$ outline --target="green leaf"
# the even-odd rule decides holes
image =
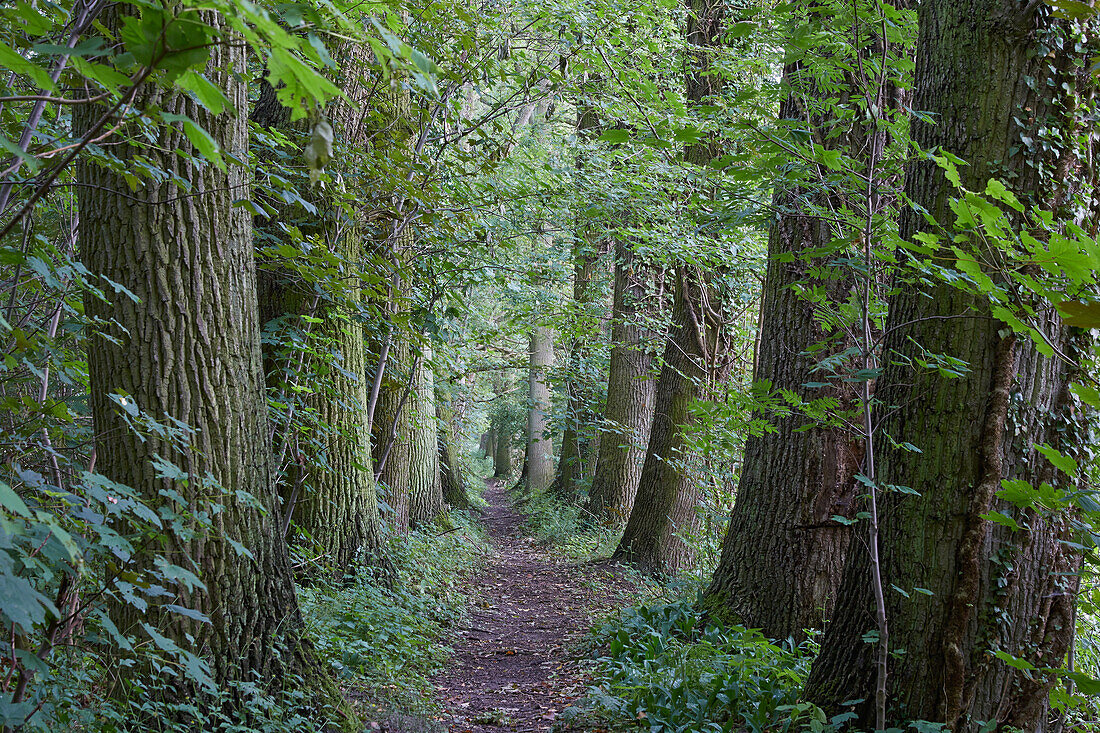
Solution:
[[[629,130],[623,129],[612,129],[604,132],[596,139],[614,144],[620,144],[629,141],[631,136]]]
[[[176,81],[176,85],[192,93],[196,100],[211,113],[216,115],[221,113],[227,108],[232,109],[232,104],[219,86],[211,82],[203,73],[193,70],[187,70]]]
[[[980,515],[985,520],[1007,527],[1015,531],[1021,530],[1018,524],[1012,517],[998,511],[993,511]]]
[[[47,91],[53,91],[57,89],[56,84],[51,80],[50,75],[44,68],[28,60],[11,47],[0,42],[0,66],[19,75],[28,76],[41,89]]]
[[[29,509],[23,501],[7,483],[0,481],[0,505],[13,513],[27,518],[31,518],[31,514]]]
[[[1064,322],[1068,325],[1086,329],[1100,328],[1100,302],[1086,303],[1066,300],[1055,305]]]
[[[985,193],[992,198],[1008,205],[1021,213],[1025,210],[1023,206],[1014,194],[1005,187],[1003,183],[996,179],[990,179],[987,184]]]
[[[1057,468],[1071,477],[1078,475],[1079,467],[1077,461],[1070,457],[1064,455],[1056,449],[1044,444],[1045,445],[1036,445],[1036,449],[1043,455]]]
[[[1086,3],[1075,0],[1046,0],[1048,4],[1056,9],[1055,16],[1069,19],[1078,20],[1090,18],[1096,15],[1100,11]]]
[[[1086,695],[1100,695],[1100,680],[1080,672],[1071,672],[1064,675],[1070,678],[1081,692]]]
[[[1003,661],[1009,666],[1022,671],[1029,672],[1037,669],[1035,666],[1026,660],[1012,655],[1000,650],[992,652],[993,656]]]
[[[220,148],[215,140],[208,132],[186,115],[164,112],[161,116],[166,123],[178,122],[182,124],[182,128],[185,135],[194,147],[203,157],[212,162],[222,170],[226,170],[226,164],[221,154]]]

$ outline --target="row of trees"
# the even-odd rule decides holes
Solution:
[[[786,150],[790,167],[775,185],[753,381],[781,402],[759,401],[772,426],[748,437],[721,556],[702,603],[715,617],[760,628],[771,638],[803,638],[806,630],[826,628],[806,696],[834,715],[851,710],[859,725],[881,729],[904,720],[938,721],[953,730],[976,730],[987,724],[1029,730],[1045,728],[1049,693],[1071,644],[1083,561],[1092,549],[1087,465],[1094,425],[1092,319],[1071,317],[1096,295],[1093,274],[1075,268],[1095,255],[1096,212],[1092,78],[1081,55],[1095,42],[1091,10],[977,0],[970,3],[923,3],[915,14],[904,2],[796,6],[774,144]],[[628,521],[614,556],[669,575],[691,567],[700,516],[700,461],[688,439],[703,400],[723,400],[731,366],[723,261],[680,260],[663,274],[673,301],[656,380],[649,338],[632,308],[644,300],[633,243],[615,239],[611,361],[587,508],[597,522]],[[720,72],[740,22],[734,6],[714,2],[690,4],[686,17],[686,101],[700,106],[724,98]],[[684,160],[699,170],[704,204],[693,214],[704,237],[724,203],[705,166],[728,149],[729,140],[706,133],[684,147]],[[536,383],[542,334],[532,335],[526,473],[529,489],[544,490],[540,418],[551,407]],[[570,384],[559,480],[571,470],[574,384]],[[582,257],[576,257],[575,302],[582,305]],[[498,456],[497,475],[508,474],[507,456]]]
[[[703,604],[713,616],[793,639],[825,627],[807,698],[868,728],[922,719],[969,731],[994,724],[1039,730],[1072,635],[1083,560],[1093,551],[1089,444],[1097,392],[1091,381],[1096,216],[1090,7],[997,0],[770,4],[697,0],[639,8],[604,2],[468,7],[461,3],[362,8],[355,3],[247,4],[209,1],[122,6],[62,2],[45,14],[26,2],[4,11],[3,57],[11,72],[0,118],[10,159],[0,191],[4,341],[2,614],[9,633],[3,725],[16,728],[37,718],[79,669],[100,670],[88,689],[178,702],[203,694],[242,714],[254,683],[356,726],[305,634],[294,582],[366,571],[391,584],[387,542],[469,502],[458,451],[475,431],[498,476],[584,507],[592,522],[624,530],[614,556],[660,574],[695,569],[717,518],[732,510]],[[112,677],[120,660],[137,674]]]

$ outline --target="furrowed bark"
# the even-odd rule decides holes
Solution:
[[[998,650],[1040,667],[1058,667],[1071,643],[1080,554],[1066,543],[1072,533],[1067,515],[1023,510],[995,496],[1003,479],[1020,479],[1035,487],[1044,482],[1071,487],[1033,447],[1045,442],[1059,449],[1076,420],[1066,389],[1072,373],[1064,361],[1045,357],[992,316],[987,298],[935,283],[927,294],[912,286],[900,289],[891,301],[884,351],[889,357],[875,395],[884,407],[882,431],[894,440],[881,442],[877,457],[883,482],[912,488],[919,496],[890,490],[882,495],[882,566],[893,649],[906,651],[891,658],[888,719],[891,724],[917,719],[943,723],[957,732],[978,730],[981,720],[1031,731],[1047,730],[1048,693],[1056,678],[1044,672],[1024,672],[991,655]],[[1054,110],[1074,109],[1061,84],[1071,45],[1051,44],[1067,27],[1043,8],[1024,9],[1006,0],[922,3],[914,106],[952,124],[913,123],[915,139],[926,151],[941,146],[970,163],[958,169],[964,187],[981,192],[990,176],[1009,182],[1025,202],[1057,211],[1074,176],[1051,182],[1039,169],[1087,171],[1058,156],[1073,155],[1073,147],[1032,152],[1020,137],[1028,133],[1021,108],[1038,120],[1070,120]],[[807,697],[835,714],[844,700],[868,697],[872,662],[860,637],[871,627],[867,552],[851,551],[835,614],[808,682]],[[910,167],[907,194],[946,226],[955,221],[947,200],[957,193],[937,166],[923,160]],[[1063,325],[1048,307],[1037,323],[1059,352],[1074,357],[1082,335]],[[907,366],[930,352],[963,359],[968,369],[954,380]],[[902,217],[902,235],[907,238],[929,227],[922,215],[908,210]],[[991,510],[1004,513],[1021,527],[1018,531],[986,519]],[[871,718],[866,703],[855,707],[864,726]],[[919,453],[899,447],[903,440],[918,446]],[[979,245],[979,257],[996,256]],[[1065,140],[1081,131],[1062,129]]]
[[[118,324],[107,328],[118,343],[96,337],[89,342],[90,400],[96,433],[97,469],[113,480],[131,486],[153,507],[169,502],[160,491],[179,492],[178,512],[205,511],[213,500],[223,508],[209,515],[213,527],[196,532],[165,530],[131,559],[130,567],[138,575],[152,569],[157,554],[196,569],[206,588],[172,588],[172,601],[208,615],[209,625],[154,608],[141,612],[127,604],[115,603],[111,611],[121,631],[141,635],[141,623],[149,623],[183,648],[208,658],[218,682],[257,681],[275,691],[293,674],[303,678],[296,685],[314,705],[342,705],[340,695],[305,639],[286,546],[279,532],[261,362],[255,272],[249,214],[233,204],[249,186],[248,170],[232,165],[225,172],[210,163],[201,166],[170,151],[193,150],[183,133],[168,127],[158,146],[141,149],[140,154],[192,185],[185,196],[172,182],[150,182],[133,192],[122,177],[88,162],[79,167],[81,253],[90,272],[122,285],[139,299],[107,289],[106,301],[90,296],[85,305],[90,316]],[[237,111],[214,117],[186,95],[156,92],[157,98],[142,101],[194,119],[228,152],[247,158],[245,58],[239,43],[213,44],[207,76],[224,90]],[[196,430],[183,445],[157,434],[140,436],[128,425],[127,404],[164,423],[170,416]],[[190,476],[187,482],[160,477],[152,462],[159,454]],[[111,151],[125,160],[140,153],[124,143]],[[108,28],[117,25],[120,16],[113,11],[100,18]],[[177,692],[183,697],[196,691],[182,680]],[[111,394],[125,394],[123,406],[111,399]],[[206,17],[229,34],[217,16]]]
[[[641,476],[652,423],[657,380],[653,376],[653,356],[645,347],[652,333],[639,323],[645,291],[638,260],[629,242],[615,240],[616,255],[612,323],[612,340],[606,404],[601,426],[597,461],[594,469],[588,509],[596,521],[612,526],[625,524],[630,514]]]

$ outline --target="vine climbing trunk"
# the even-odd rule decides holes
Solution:
[[[182,519],[158,532],[127,562],[127,569],[156,585],[165,582],[152,575],[160,555],[195,570],[203,585],[171,587],[166,598],[208,616],[207,624],[157,606],[140,611],[133,605],[116,605],[112,612],[121,632],[141,637],[143,626],[208,660],[219,683],[256,682],[275,691],[292,675],[301,675],[298,689],[309,702],[341,705],[339,694],[305,639],[287,549],[279,530],[261,360],[255,270],[249,214],[232,204],[251,183],[247,168],[231,164],[226,170],[176,153],[200,156],[180,130],[164,128],[158,146],[113,145],[113,156],[170,171],[175,175],[132,189],[121,175],[88,161],[79,166],[81,256],[92,276],[121,286],[86,301],[87,314],[105,325],[110,338],[93,338],[88,342],[89,394],[96,435],[97,467],[109,479],[132,487],[151,506],[176,512]],[[244,161],[248,156],[246,61],[242,43],[211,44],[207,77],[223,90],[236,112],[214,116],[185,93],[151,90],[140,102],[187,117],[203,127],[221,149]],[[165,425],[174,420],[195,430],[177,441],[161,431],[139,435],[130,422],[135,409]],[[162,457],[187,474],[187,481],[175,478],[154,466]],[[121,11],[112,8],[99,18],[106,28],[120,26]],[[190,513],[206,512],[211,526],[202,527],[185,518]],[[86,106],[76,113],[78,130],[97,111]],[[231,30],[212,13],[205,18],[231,38]],[[182,682],[178,694],[198,693]],[[211,495],[221,509],[212,512]]]
[[[1080,558],[1065,514],[1018,507],[1005,501],[1001,482],[1019,480],[1025,494],[1045,482],[1071,491],[1072,485],[1034,447],[1044,443],[1067,450],[1076,423],[1067,387],[1070,371],[1065,361],[1044,356],[993,316],[986,296],[935,283],[926,291],[914,286],[900,287],[890,301],[884,348],[886,366],[875,390],[885,436],[875,456],[882,483],[907,489],[881,493],[881,565],[892,651],[886,691],[888,724],[917,719],[941,723],[958,733],[978,730],[986,720],[1000,729],[1046,730],[1049,688],[1072,640]],[[1032,120],[1054,126],[1061,141],[1096,135],[1077,118],[1078,101],[1066,95],[1076,88],[1068,22],[1054,18],[1048,9],[1006,0],[941,0],[921,4],[914,107],[930,114],[913,121],[914,138],[923,150],[945,149],[969,162],[956,170],[963,187],[982,192],[991,176],[1008,182],[1026,203],[1057,211],[1079,184],[1094,186],[1093,171],[1078,164],[1074,146],[1030,146]],[[854,698],[872,699],[876,664],[862,636],[873,627],[868,551],[853,542],[835,612],[807,684],[807,698],[835,714]],[[919,233],[953,237],[950,198],[959,194],[940,168],[926,158],[910,166],[906,194],[949,231],[937,231],[916,209],[903,213],[900,232],[907,241]],[[1050,308],[1043,308],[1037,326],[1061,354],[1074,358],[1080,334],[1061,324]],[[914,373],[911,365],[942,354],[966,364],[953,379],[933,368]],[[975,247],[973,256],[986,263],[997,253],[964,233],[956,244]],[[871,704],[854,705],[862,726],[874,720]],[[994,524],[991,512],[1000,512],[1010,520]],[[1058,178],[1040,174],[1040,170],[1064,171]],[[951,124],[931,124],[925,119],[950,120]]]

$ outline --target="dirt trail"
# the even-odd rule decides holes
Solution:
[[[435,681],[446,716],[443,722],[451,733],[481,733],[504,730],[521,732],[550,731],[561,711],[584,693],[589,681],[579,661],[574,658],[576,642],[586,633],[594,616],[630,603],[633,585],[623,577],[620,569],[603,563],[580,565],[550,557],[522,532],[522,517],[511,507],[500,482],[488,482],[485,497],[489,504],[483,520],[493,548],[487,567],[470,582],[470,615],[453,643],[455,656],[447,671]]]

